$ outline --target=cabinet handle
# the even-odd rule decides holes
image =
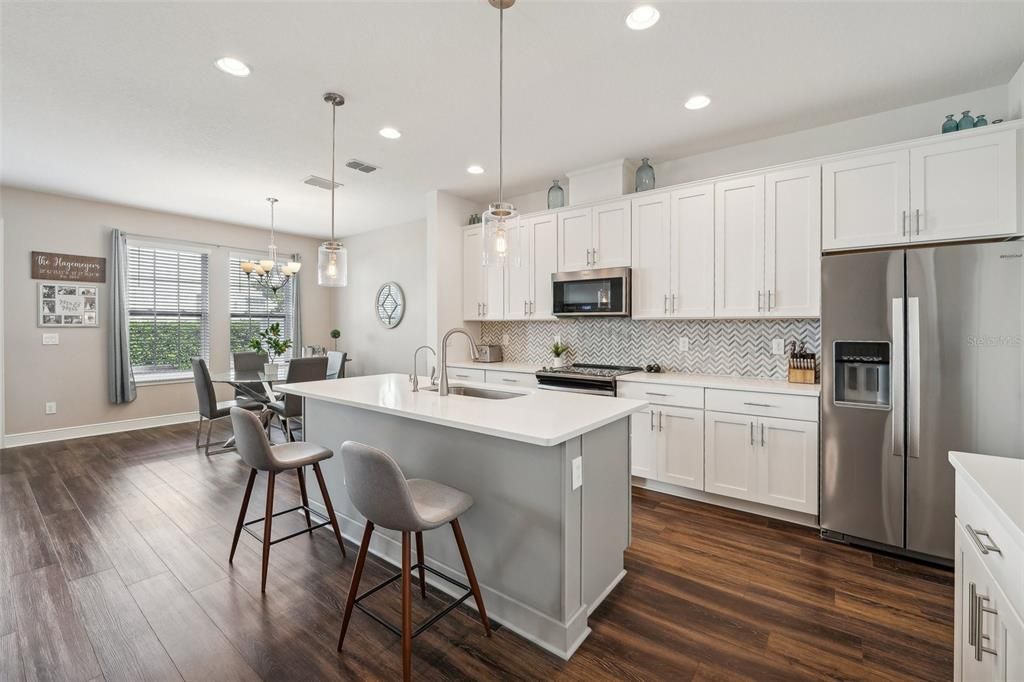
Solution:
[[[671,313],[675,315],[676,309],[676,294],[673,293],[671,296]]]
[[[650,429],[653,433],[654,427],[654,412],[653,408],[650,412]]]
[[[523,304],[524,302],[524,316],[527,315],[527,308],[528,304],[526,300],[524,298]]]
[[[988,531],[974,529],[970,524],[966,524],[966,528],[970,536],[977,546],[983,555],[987,555],[990,551],[1002,555],[1002,551],[992,538]],[[981,539],[981,535],[987,539],[989,544],[985,544]]]
[[[666,393],[650,392],[645,392],[645,395],[649,396],[660,397],[667,397],[670,395]]]
[[[984,616],[986,613],[994,616],[998,616],[998,610],[984,605],[990,600],[988,596],[978,594],[976,598],[977,604],[975,622],[975,657],[976,661],[982,661],[985,653],[998,656],[997,650],[985,646],[985,641],[991,641],[988,635],[984,634]]]
[[[774,406],[769,404],[761,403],[749,402],[745,402],[742,404],[749,406],[768,408],[772,408],[776,406]]]
[[[906,209],[902,210],[901,227],[901,236],[906,236],[907,232],[907,221],[908,215]]]
[[[978,604],[976,583],[970,581],[969,586],[969,609],[968,642],[971,647],[976,647],[976,643],[977,635],[976,631],[977,625],[977,610]]]
[[[766,444],[765,437],[765,427],[763,421],[760,425],[760,433],[761,445],[763,448]]]
[[[467,379],[471,377],[469,375],[461,374],[457,374],[453,375],[457,378],[464,379]]]
[[[595,265],[599,262],[598,251],[595,247],[592,251],[593,264]]]
[[[758,312],[762,312],[762,304],[763,292],[760,290],[758,290]]]
[[[667,315],[669,311],[669,296],[667,293],[664,297],[663,312]]]
[[[750,421],[750,442],[751,446],[755,445],[754,434],[754,423]]]
[[[519,380],[515,379],[507,378],[502,378],[503,383],[504,382],[511,383],[519,383]]]
[[[592,264],[591,261],[591,249],[587,249],[587,258],[586,263],[588,266]]]
[[[663,431],[663,412],[659,411],[658,414],[658,430],[659,432]]]
[[[535,301],[530,301],[530,314],[535,314]]]
[[[920,235],[920,219],[921,221],[920,209],[915,209],[915,235]]]
[[[773,305],[772,302],[773,290],[769,289],[767,292],[767,311],[771,313]]]

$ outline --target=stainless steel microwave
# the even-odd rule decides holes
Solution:
[[[553,315],[560,317],[587,316],[630,316],[631,284],[631,270],[627,267],[556,273],[552,274],[553,300]]]

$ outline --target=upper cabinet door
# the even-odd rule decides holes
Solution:
[[[707,492],[748,500],[756,500],[757,490],[754,436],[756,418],[743,415],[706,411],[705,416],[705,488]]]
[[[596,206],[592,209],[594,230],[591,262],[595,268],[626,267],[631,266],[631,202],[627,200]]]
[[[999,133],[969,136],[965,138],[945,140],[926,146],[912,148],[910,152],[910,173],[911,219],[907,224],[913,242],[983,237],[1017,233],[1019,229],[1017,217],[1017,175],[1016,171],[1017,131],[1008,130]]]
[[[592,213],[590,208],[558,212],[557,216],[558,226],[558,262],[559,270],[563,272],[585,270],[591,268],[593,241]]]
[[[463,280],[462,284],[463,302],[463,320],[478,320],[482,318],[483,294],[483,281],[482,250],[483,244],[481,227],[475,227],[464,231],[463,238]]]
[[[632,200],[632,313],[634,318],[646,319],[667,317],[671,316],[670,299],[671,269],[670,208],[670,195],[666,193]]]
[[[700,490],[704,490],[704,411],[699,409],[658,406],[657,425],[661,442],[658,452],[658,479],[664,482]]]
[[[765,295],[763,309],[771,317],[819,317],[820,310],[821,167],[816,165],[767,175],[765,179],[766,208],[765,215]]]
[[[905,243],[909,241],[910,214],[910,153],[906,149],[845,159],[822,165],[822,243],[824,251]]]
[[[504,288],[507,269],[507,265],[494,265],[483,268],[484,283],[483,288],[483,312],[482,319],[493,320],[504,318]]]
[[[529,305],[531,300],[532,278],[531,274],[532,260],[531,230],[529,222],[519,219],[510,231],[510,252],[506,266],[506,289],[504,299],[504,319],[513,320],[521,320],[528,319]]]
[[[715,317],[754,317],[760,315],[764,297],[764,176],[758,175],[717,183],[715,189]]]
[[[533,218],[530,223],[532,254],[532,283],[529,310],[531,319],[556,319],[552,313],[552,274],[558,271],[557,254],[557,220],[554,213],[540,217]]]
[[[684,318],[709,318],[714,316],[715,280],[715,265],[714,184],[708,184],[672,191],[671,196],[671,275],[670,312],[673,317]],[[637,265],[634,258],[634,272]]]
[[[818,423],[793,420],[762,417],[757,420],[754,437],[758,450],[756,457],[757,500],[765,504],[810,514],[818,514]]]

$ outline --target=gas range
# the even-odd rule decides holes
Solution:
[[[574,364],[563,367],[545,367],[535,373],[538,381],[538,387],[542,389],[612,396],[616,396],[616,377],[643,370],[641,367],[591,364]]]

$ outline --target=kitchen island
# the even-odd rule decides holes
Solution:
[[[624,576],[623,555],[630,539],[630,486],[629,415],[646,407],[645,401],[517,388],[505,400],[454,394],[441,398],[424,377],[415,393],[406,375],[390,374],[279,386],[280,391],[304,397],[305,439],[337,451],[346,439],[365,443],[391,454],[408,478],[430,478],[471,494],[476,502],[461,521],[489,615],[510,629],[567,660],[589,633],[588,616]],[[349,501],[340,456],[321,464],[344,536],[357,543],[365,521]],[[450,532],[442,529],[424,534],[426,562],[446,574],[464,579],[459,552]],[[371,551],[396,565],[400,563],[400,533],[382,530],[374,535]],[[461,386],[493,391],[493,385],[452,383]],[[451,593],[451,587],[442,581],[429,581],[432,586]]]

